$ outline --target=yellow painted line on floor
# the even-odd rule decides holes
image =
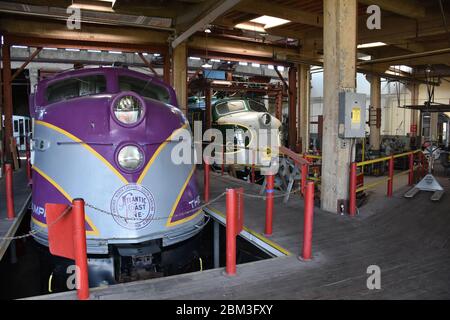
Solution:
[[[260,234],[253,230],[249,228],[244,226],[243,230],[254,236],[268,245],[274,248],[287,256],[291,256],[293,254],[292,253]],[[207,208],[212,211],[226,220],[226,216],[223,213],[216,209],[211,207]]]

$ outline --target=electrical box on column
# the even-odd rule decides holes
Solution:
[[[340,138],[365,138],[366,114],[366,95],[350,92],[339,92],[339,129],[338,133]]]

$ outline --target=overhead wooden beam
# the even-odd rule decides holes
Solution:
[[[206,51],[205,48],[207,48],[216,52],[221,52],[226,54],[230,54],[253,57],[274,59],[278,55],[288,55],[297,53],[297,49],[291,48],[281,47],[259,43],[255,43],[244,41],[208,37],[207,41],[204,36],[193,36],[188,42],[188,47],[191,49],[196,49]]]
[[[404,16],[414,18],[421,18],[425,17],[426,13],[425,7],[418,2],[414,0],[394,0],[396,1],[388,0],[359,0],[359,2],[368,5],[378,5],[381,9],[398,14]]]
[[[108,26],[90,25],[83,25],[82,30],[68,30],[65,22],[30,20],[16,16],[8,16],[0,18],[0,32],[6,34],[18,36],[24,45],[31,45],[45,47],[55,44],[65,44],[65,47],[83,48],[88,46],[92,47],[93,42],[97,45],[99,50],[108,50],[108,48],[124,51],[155,50],[152,52],[159,52],[167,50],[167,40],[171,33],[164,31],[155,31],[146,29],[130,28],[124,28]],[[40,42],[39,39],[45,39]]]
[[[192,26],[190,27],[180,35],[173,40],[171,44],[172,48],[176,48],[178,45],[186,40],[196,32],[204,29],[213,21],[218,17],[236,5],[241,0],[221,0],[217,6],[216,6],[206,14],[202,16],[202,17],[192,24]]]
[[[264,15],[268,15],[292,21],[293,22],[309,25],[317,27],[323,27],[323,19],[322,15],[302,10],[296,9],[286,5],[281,5],[272,1],[264,0],[259,0],[257,1],[246,1],[238,5],[235,9],[239,11],[256,14]]]

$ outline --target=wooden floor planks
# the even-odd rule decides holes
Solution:
[[[439,203],[430,202],[428,193],[420,193],[413,199],[404,199],[403,194],[409,187],[399,187],[391,199],[375,196],[356,218],[327,213],[316,208],[315,213],[313,241],[314,261],[306,263],[297,259],[302,243],[303,213],[303,203],[298,195],[293,196],[287,205],[283,205],[281,199],[275,204],[274,233],[270,239],[291,252],[292,256],[261,261],[238,266],[238,275],[233,278],[225,276],[222,269],[125,284],[92,290],[92,299],[450,299],[450,252],[449,248],[450,230],[450,181],[444,177],[439,180],[448,192]],[[264,200],[246,198],[245,225],[259,233],[264,232],[265,210]],[[211,198],[223,192],[226,187],[245,187],[247,193],[258,194],[259,188],[240,181],[214,174],[212,178]],[[378,265],[381,269],[381,290],[367,290],[367,267],[371,265]],[[74,292],[34,298],[41,299],[75,299]],[[212,206],[225,213],[225,204],[223,199]]]

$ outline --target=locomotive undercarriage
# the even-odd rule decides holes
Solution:
[[[110,244],[108,247],[108,254],[88,254],[89,284],[91,288],[133,281],[150,279],[196,271],[200,270],[199,256],[198,249],[201,244],[201,229],[208,223],[207,219],[201,222],[201,227],[197,229],[197,234],[177,243],[166,246],[162,239],[156,239],[136,244]],[[51,263],[51,270],[49,284],[49,288],[54,292],[67,291],[72,274],[70,267],[74,261],[49,254],[48,248],[36,242],[43,254],[48,256]]]

